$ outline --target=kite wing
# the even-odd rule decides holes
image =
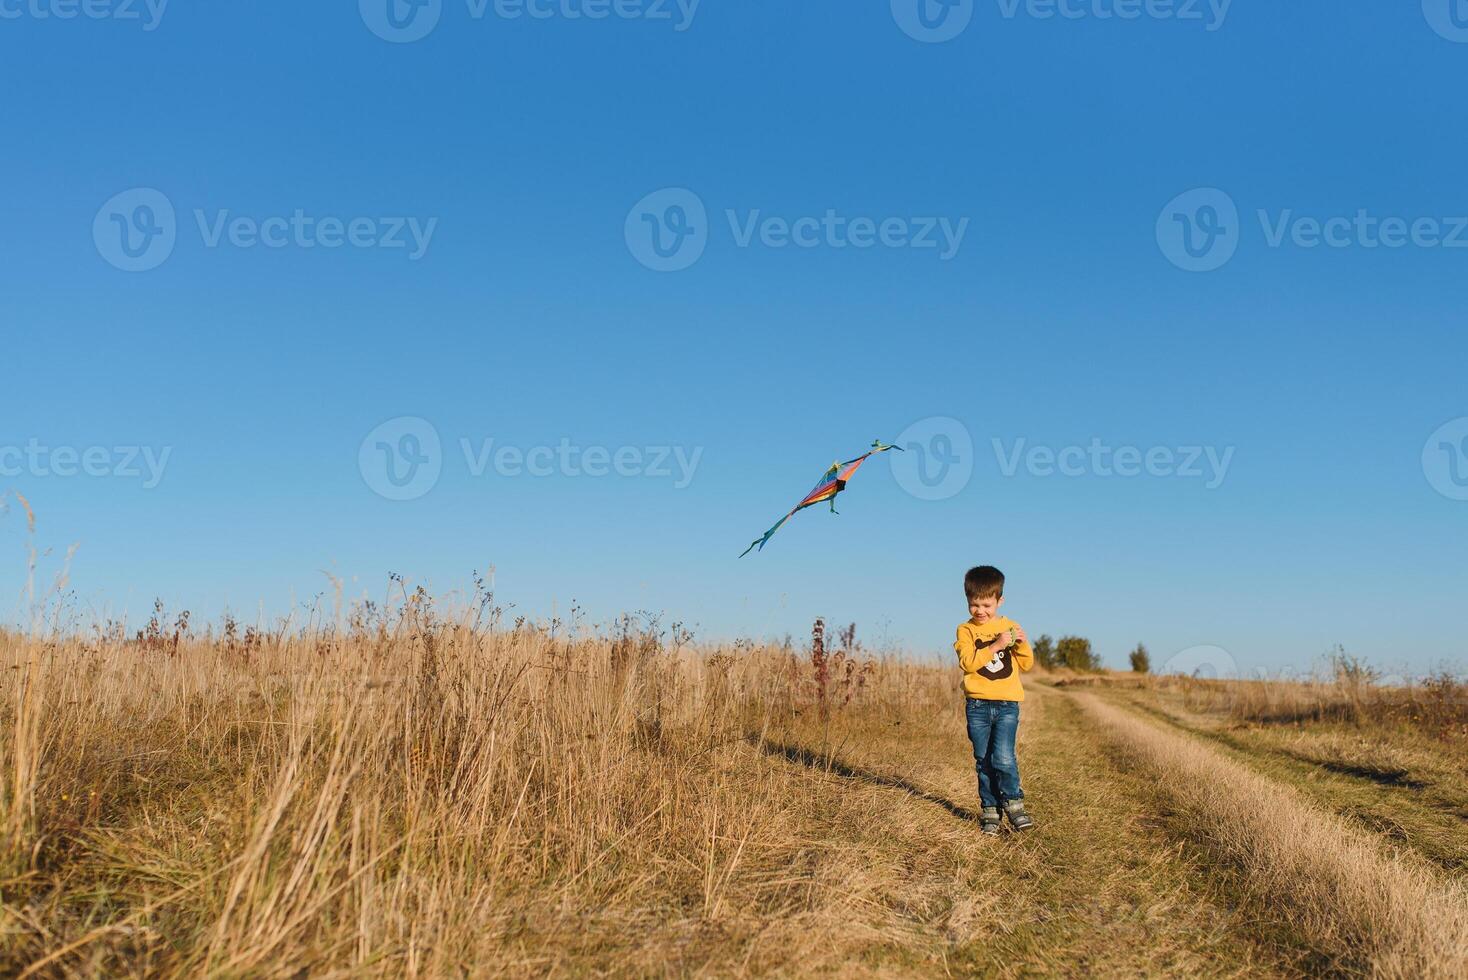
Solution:
[[[834,463],[828,467],[814,487],[790,512],[785,515],[760,537],[755,539],[739,557],[743,557],[753,550],[762,550],[763,546],[784,523],[797,512],[818,503],[829,501],[832,514],[834,510],[834,499],[846,487],[847,483],[864,462],[873,455],[896,448],[901,451],[901,447],[885,445],[875,440],[868,452],[852,460]]]

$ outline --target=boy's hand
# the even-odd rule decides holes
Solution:
[[[1008,648],[1014,641],[1014,635],[1012,631],[1006,631],[996,636],[991,645],[997,650],[1003,650]]]
[[[1027,635],[1021,626],[1016,625],[1015,629],[1013,631],[1015,640],[1021,644],[1028,644]]]

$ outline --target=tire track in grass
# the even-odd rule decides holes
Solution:
[[[1133,692],[1100,692],[1102,699],[1162,723],[1184,735],[1199,738],[1268,778],[1286,782],[1336,813],[1398,846],[1409,848],[1448,873],[1461,874],[1468,869],[1468,840],[1464,833],[1465,810],[1436,784],[1408,779],[1386,779],[1342,765],[1306,757],[1274,744],[1252,742],[1230,731],[1206,726],[1205,719],[1187,715],[1172,706],[1151,702]]]
[[[1147,721],[1088,693],[1069,694],[1103,734],[1143,771],[1154,777],[1206,848],[1227,859],[1258,905],[1290,919],[1342,972],[1396,978],[1468,976],[1468,896],[1461,883],[1443,879],[1427,862],[1410,855],[1392,856],[1373,837],[1311,804],[1302,794],[1259,773],[1209,745]]]
[[[929,902],[921,910],[908,906],[908,941],[867,952],[862,964],[879,972],[964,975],[1185,976],[1220,977],[1297,976],[1309,971],[1310,950],[1264,938],[1256,923],[1241,918],[1203,864],[1184,854],[1151,816],[1149,779],[1118,769],[1076,705],[1065,695],[1041,690],[1025,701],[1019,750],[1026,791],[1039,825],[1035,831],[983,839],[971,814],[977,807],[972,761],[959,711],[920,732],[912,727],[859,733],[845,741],[829,776],[890,801],[886,807],[867,809],[871,823],[842,833],[867,842],[869,867],[900,876],[903,868],[948,878],[942,889],[928,889]],[[817,768],[785,746],[779,753],[792,763]]]
[[[987,945],[998,955],[995,967],[1049,975],[1289,976],[1303,973],[1308,951],[1273,942],[1259,942],[1259,932],[1230,907],[1227,895],[1157,827],[1148,805],[1150,781],[1117,768],[1070,698],[1034,686],[1025,704],[1019,755],[1029,808],[1040,824],[1035,831],[1002,838],[996,857],[1021,883],[1015,910],[1030,910],[1016,917],[1013,934]],[[962,778],[972,785],[972,762],[966,759]]]

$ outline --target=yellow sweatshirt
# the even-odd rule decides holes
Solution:
[[[954,647],[964,674],[963,685],[967,699],[1023,701],[1024,695],[1019,674],[1031,670],[1034,662],[1033,648],[1027,643],[1013,643],[1007,650],[980,649],[1000,634],[1017,626],[1011,619],[1000,616],[979,625],[969,620],[959,625]]]

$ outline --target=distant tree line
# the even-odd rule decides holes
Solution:
[[[1102,669],[1100,657],[1094,650],[1090,641],[1084,637],[1066,636],[1056,640],[1048,635],[1042,635],[1032,644],[1036,660],[1042,668],[1051,669],[1063,667],[1078,671],[1098,671]]]
[[[1096,672],[1104,669],[1101,659],[1094,649],[1089,639],[1076,636],[1064,636],[1057,640],[1048,635],[1041,635],[1032,644],[1035,657],[1039,666],[1045,669],[1067,668],[1079,672]],[[1144,644],[1139,643],[1129,655],[1131,669],[1138,673],[1150,673],[1150,657]]]

